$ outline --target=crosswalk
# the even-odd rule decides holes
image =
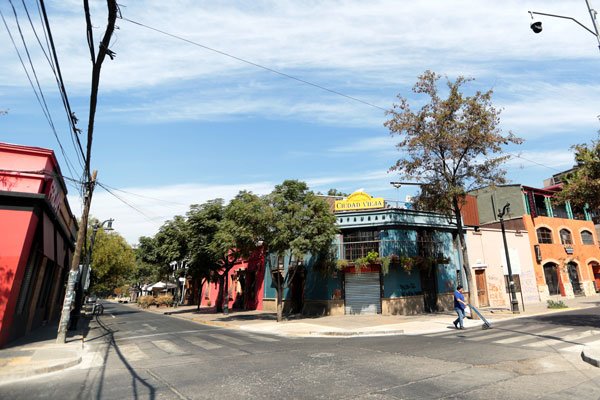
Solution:
[[[188,332],[181,334],[167,334],[143,335],[132,340],[120,340],[108,350],[128,362],[144,362],[145,360],[166,358],[172,356],[181,356],[199,354],[203,353],[217,355],[224,355],[242,354],[246,351],[255,350],[259,345],[268,346],[281,340],[271,336],[241,332],[234,333],[208,333]],[[90,354],[97,352],[100,355],[105,355],[107,351],[106,347],[99,346],[95,348],[91,345],[89,349]],[[105,357],[98,356],[98,360]]]
[[[453,329],[447,331],[427,334],[423,336],[434,338],[458,340],[507,346],[516,346],[536,350],[566,352],[580,352],[584,345],[600,344],[600,330],[584,326],[560,326],[521,322],[509,323],[511,324],[494,325],[493,329],[485,330],[474,328],[458,331]]]

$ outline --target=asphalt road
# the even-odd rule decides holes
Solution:
[[[107,304],[105,314],[90,324],[84,361],[78,367],[39,378],[0,387],[0,399],[221,399],[230,398],[291,399],[491,399],[600,399],[600,370],[583,362],[577,350],[584,343],[600,340],[600,308],[509,321],[497,324],[490,331],[475,329],[420,336],[396,336],[345,338],[285,338],[197,324],[186,320],[137,310],[118,304]]]

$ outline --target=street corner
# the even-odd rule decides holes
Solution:
[[[581,353],[582,360],[591,365],[600,368],[600,345],[585,345]]]

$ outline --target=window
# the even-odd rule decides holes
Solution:
[[[537,234],[538,242],[541,244],[551,244],[553,243],[552,236],[552,232],[551,230],[547,228],[542,227],[537,229]]]
[[[548,211],[546,205],[545,196],[538,194],[533,194],[534,200],[536,215],[541,216],[549,216]]]
[[[582,243],[585,245],[592,245],[596,244],[594,242],[593,236],[591,232],[586,230],[582,230],[584,231],[581,231],[581,235]]]
[[[572,245],[573,243],[572,236],[570,231],[566,229],[561,229],[560,231],[560,235],[561,243],[564,245]]]

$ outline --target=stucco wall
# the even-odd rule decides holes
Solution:
[[[505,251],[501,231],[496,229],[481,228],[478,233],[470,229],[466,235],[470,267],[474,274],[476,269],[484,269],[487,286],[487,291],[490,307],[509,307],[510,303],[509,296],[506,292],[505,280],[504,276],[508,274],[506,263]],[[521,282],[522,293],[517,293],[519,303],[536,303],[540,301],[537,288],[533,263],[531,256],[531,246],[527,232],[507,230],[506,236],[512,270],[513,274],[519,274]]]

